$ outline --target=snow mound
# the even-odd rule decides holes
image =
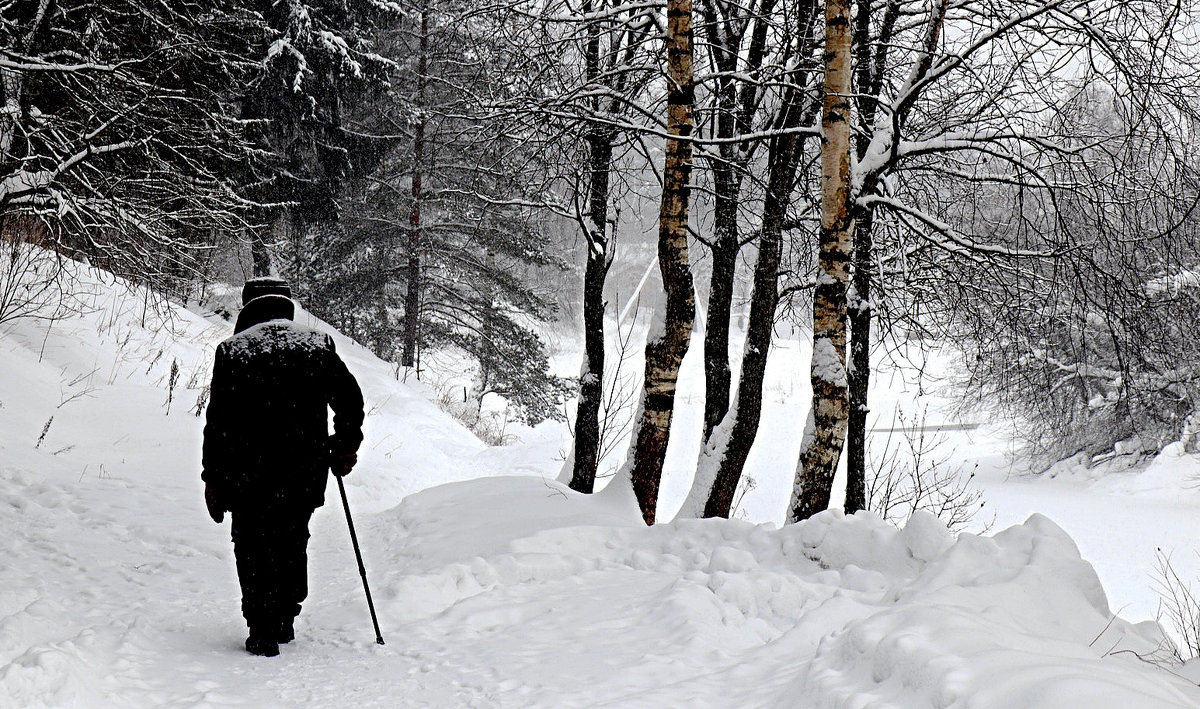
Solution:
[[[1116,493],[1132,493],[1144,498],[1174,500],[1183,495],[1193,494],[1200,485],[1200,455],[1184,452],[1182,444],[1175,442],[1168,445],[1146,465],[1144,470],[1122,476],[1115,476],[1106,482],[1106,490]]]
[[[1166,642],[1157,624],[1130,624],[1112,615],[1096,574],[1063,531],[1042,515],[990,537],[964,534],[955,539],[933,516],[917,516],[901,531],[866,512],[849,517],[833,511],[782,529],[727,520],[683,520],[646,529],[633,511],[605,507],[550,480],[492,477],[422,491],[372,520],[369,533],[376,542],[371,568],[381,569],[382,613],[437,659],[422,668],[423,678],[410,689],[418,706],[450,699],[431,689],[482,666],[497,684],[472,686],[496,706],[715,706],[896,707],[1194,707],[1200,705],[1197,688],[1142,660],[1162,650]]]

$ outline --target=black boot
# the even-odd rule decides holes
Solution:
[[[286,644],[292,642],[295,636],[293,623],[295,619],[288,619],[280,622],[275,638],[278,644]]]
[[[252,632],[245,643],[245,648],[249,653],[260,656],[269,657],[274,657],[279,655],[279,648],[277,640],[266,636],[260,633],[256,633]]]

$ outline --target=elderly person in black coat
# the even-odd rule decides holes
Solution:
[[[343,477],[355,464],[365,409],[359,386],[337,354],[331,336],[293,322],[294,308],[286,282],[264,277],[246,282],[242,295],[244,307],[237,320],[234,335],[217,346],[203,445],[203,474],[206,505],[214,521],[222,522],[225,510],[231,512],[234,549],[242,596],[242,610],[250,631],[245,648],[255,655],[276,656],[279,644],[294,639],[293,623],[307,594],[306,550],[309,520],[316,507],[323,504],[328,471]],[[329,435],[328,408],[334,410],[333,435]]]

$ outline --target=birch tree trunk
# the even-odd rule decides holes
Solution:
[[[3,110],[0,114],[0,161],[7,163],[15,158],[17,153],[14,149],[14,140],[17,134],[17,127],[22,111],[23,89],[24,84],[23,77],[16,71],[9,69],[0,69],[0,91],[3,97]]]
[[[23,112],[24,90],[24,76],[13,68],[0,69],[0,89],[3,99],[3,110],[0,114],[0,161],[6,163],[16,158],[18,153],[14,150],[14,140],[18,133],[17,127]],[[40,0],[37,11],[17,47],[23,53],[30,53],[34,39],[43,28],[51,4],[50,0]]]
[[[828,508],[832,483],[845,440],[848,418],[848,390],[846,373],[846,295],[849,278],[853,225],[850,211],[851,9],[850,0],[827,0],[826,6],[825,81],[822,114],[822,208],[818,258],[819,268],[813,307],[813,347],[810,377],[813,391],[813,401],[803,435],[802,451],[790,507],[792,521],[802,520]]]
[[[679,367],[689,346],[695,314],[693,286],[688,257],[688,227],[692,146],[689,139],[693,130],[694,83],[692,64],[691,0],[668,0],[666,41],[667,55],[667,76],[670,86],[667,102],[667,142],[659,225],[658,256],[666,297],[666,306],[660,332],[652,332],[646,347],[646,360],[641,415],[638,419],[630,480],[645,522],[649,525],[654,523],[660,481],[670,430]]]

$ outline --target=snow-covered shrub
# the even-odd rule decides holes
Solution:
[[[1194,411],[1186,417],[1183,424],[1179,440],[1181,446],[1185,453],[1197,453],[1197,439],[1200,432],[1200,413]]]
[[[480,400],[471,397],[468,389],[451,386],[443,390],[437,402],[439,407],[472,431],[481,441],[490,446],[504,446],[512,441],[512,436],[506,433],[508,420],[507,407],[502,411],[484,411]]]
[[[1109,299],[1104,307],[1096,303],[1096,289],[1065,294],[1024,311],[1020,326],[1005,327],[1002,335],[969,351],[970,384],[982,402],[1004,408],[1024,421],[1024,437],[1046,465],[1081,452],[1091,460],[1107,454],[1153,453],[1179,437],[1185,418],[1200,402],[1200,370],[1193,364],[1200,360],[1200,290],[1193,288],[1163,290],[1128,282],[1121,299]]]
[[[924,193],[938,220],[962,231],[936,248],[916,247],[902,255],[903,288],[894,288],[878,311],[902,320],[935,347],[955,346],[962,354],[970,396],[982,409],[1018,418],[1025,439],[1044,467],[1081,451],[1093,456],[1112,450],[1115,443],[1137,437],[1152,451],[1177,438],[1183,417],[1195,407],[1200,389],[1200,277],[1200,211],[1195,210],[1200,184],[1191,141],[1169,125],[1147,122],[1142,110],[1108,86],[1086,85],[1066,89],[1053,114],[1039,116],[1032,127],[1054,138],[1021,154],[1015,164],[982,160],[1008,181],[980,186],[972,179],[961,182],[944,175]]]

